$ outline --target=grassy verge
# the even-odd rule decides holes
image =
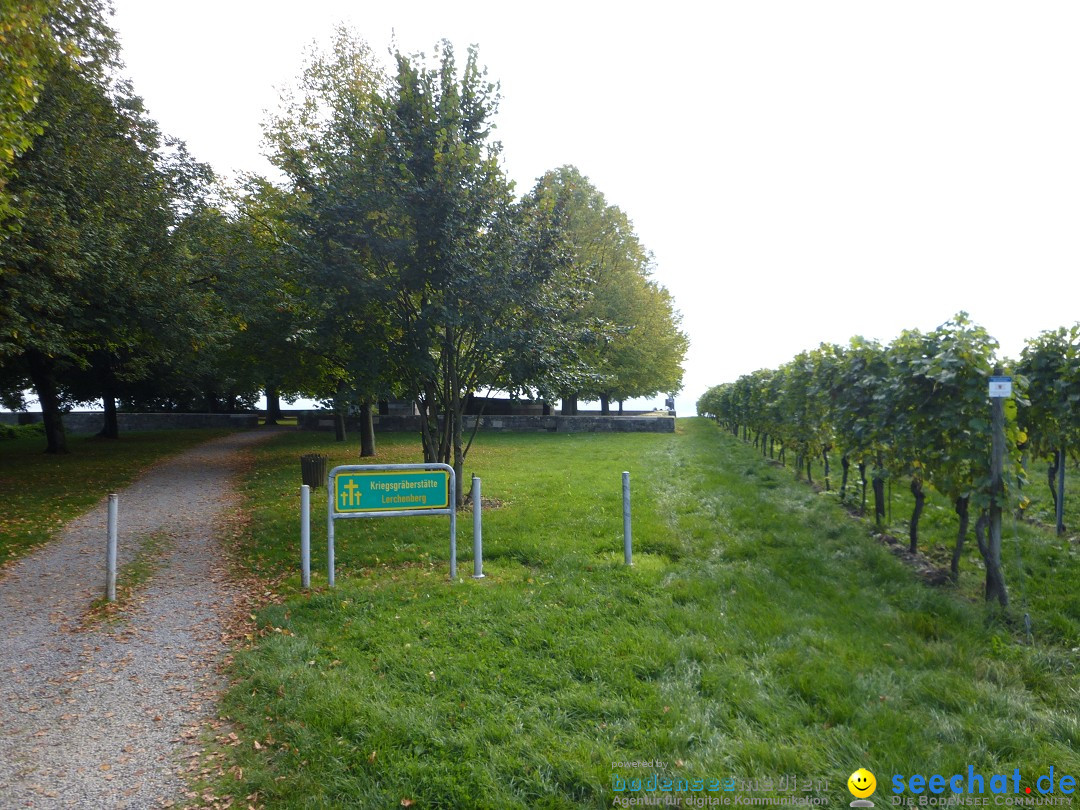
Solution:
[[[112,622],[122,620],[127,609],[131,607],[139,592],[160,568],[172,545],[172,539],[165,533],[156,533],[143,538],[137,551],[132,559],[120,567],[117,573],[116,600],[110,603],[104,595],[93,601],[84,616],[83,625],[87,626],[100,622]]]
[[[4,503],[0,516],[0,565],[23,554],[52,537],[64,524],[95,504],[105,495],[130,482],[138,473],[157,460],[228,432],[227,430],[203,430],[132,432],[115,441],[102,440],[87,436],[69,436],[70,453],[61,457],[43,454],[44,442],[42,436],[26,436],[0,442],[0,502]]]
[[[485,517],[486,580],[447,583],[445,518],[358,521],[338,531],[338,588],[294,597],[259,614],[262,637],[235,658],[235,684],[222,707],[238,731],[213,790],[269,807],[612,807],[618,778],[775,780],[742,796],[782,794],[779,779],[793,777],[832,804],[850,801],[844,781],[860,765],[878,774],[882,802],[890,774],[1020,771],[1027,786],[1052,764],[1058,773],[1079,773],[1075,638],[1078,611],[1058,608],[1068,620],[1060,632],[1035,634],[1034,644],[962,590],[927,588],[827,495],[818,494],[703,420],[682,420],[678,435],[488,435],[480,438],[469,465],[503,506]],[[247,489],[252,512],[248,554],[263,575],[296,566],[298,454],[311,450],[331,451],[333,464],[349,460],[322,437],[299,433],[262,448]],[[622,567],[619,473],[630,469],[634,486],[635,567]],[[381,437],[380,461],[415,460],[416,439]],[[1063,600],[1078,572],[1070,555],[1046,587]],[[325,535],[316,505],[313,550]],[[462,521],[461,548],[467,548],[468,521]],[[615,763],[654,762],[644,769]]]

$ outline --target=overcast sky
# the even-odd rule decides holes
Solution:
[[[379,2],[243,0],[114,0],[127,74],[165,132],[186,140],[194,155],[224,173],[271,170],[261,155],[260,122],[303,63],[303,50],[342,22],[352,25],[378,53],[387,53],[393,37],[404,52],[426,51],[446,37],[462,52],[472,42],[503,93],[497,135],[504,145],[505,168],[523,194],[546,169],[572,163],[632,219],[641,240],[656,256],[658,280],[674,294],[691,341],[679,410],[686,415],[706,388],[761,367],[774,367],[823,341],[845,342],[856,333],[889,341],[905,328],[931,329],[965,309],[1015,356],[1028,336],[1080,320],[1080,87],[1080,3],[816,1],[641,4],[622,2]]]

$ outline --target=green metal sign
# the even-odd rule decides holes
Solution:
[[[334,511],[339,514],[442,509],[449,509],[449,476],[446,470],[383,471],[361,472],[352,471],[338,473],[335,477],[335,498]]]

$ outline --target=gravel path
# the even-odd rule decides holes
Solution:
[[[66,527],[62,536],[10,568],[0,577],[0,808],[150,808],[183,804],[184,782],[179,776],[181,745],[210,714],[223,683],[216,666],[228,645],[224,627],[242,608],[242,587],[230,583],[217,542],[223,521],[236,513],[231,483],[247,448],[270,435],[256,430],[215,440],[154,465],[119,495],[119,565],[131,559],[140,541],[149,534],[166,537],[154,575],[137,590],[120,621],[100,621],[81,626],[87,609],[103,593],[106,528],[105,501]]]

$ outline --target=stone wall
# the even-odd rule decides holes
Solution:
[[[118,413],[117,418],[120,431],[157,430],[195,428],[257,428],[259,416],[255,414],[208,414],[186,413]],[[100,412],[71,412],[62,415],[65,431],[72,433],[97,433],[103,428],[104,414]],[[9,424],[41,422],[41,413],[6,413],[0,413],[0,423]]]
[[[520,432],[634,432],[673,433],[675,429],[675,419],[667,416],[573,416],[551,415],[488,415],[479,417],[481,431]],[[374,418],[375,429],[380,432],[403,431],[419,432],[421,428],[420,416],[391,416],[383,415]],[[302,429],[315,430],[333,430],[333,418],[329,413],[312,411],[301,416],[297,422]],[[472,431],[477,417],[465,416],[465,430]],[[347,430],[351,431],[359,429],[358,421],[350,417],[346,421]]]

